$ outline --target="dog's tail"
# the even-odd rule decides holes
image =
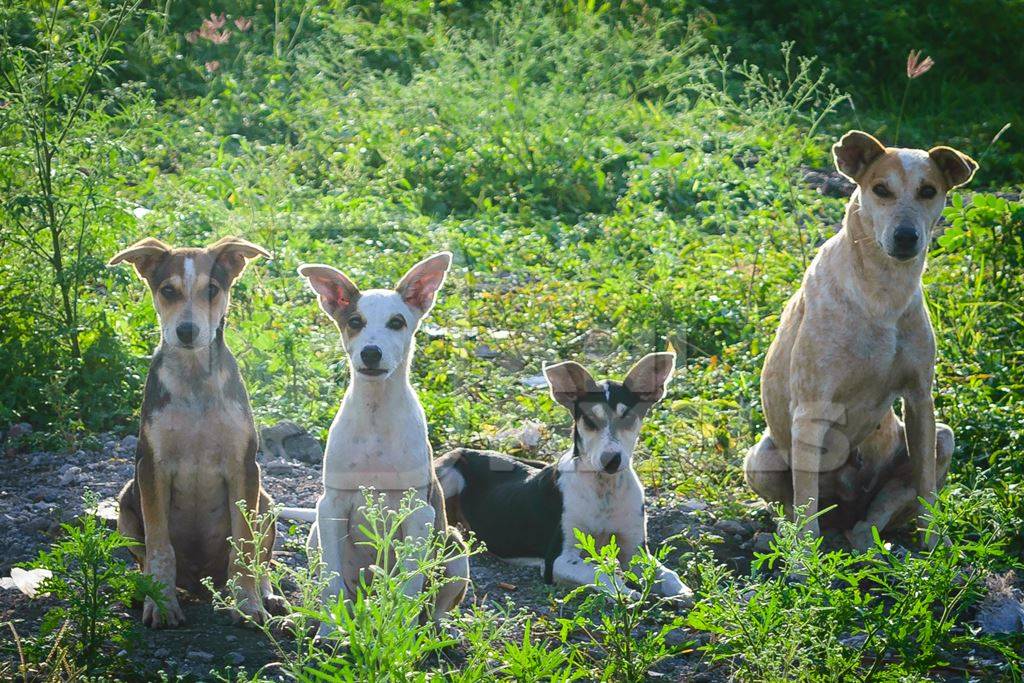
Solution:
[[[466,479],[460,471],[458,466],[463,454],[463,449],[456,449],[441,456],[434,461],[434,468],[442,489],[444,497],[447,500],[459,495],[466,487]]]
[[[279,519],[287,521],[298,522],[307,522],[311,523],[316,521],[316,508],[311,508],[282,507],[279,514]]]

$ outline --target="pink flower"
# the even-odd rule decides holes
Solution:
[[[226,21],[226,15],[222,12],[219,16],[213,13],[211,13],[209,20],[204,20],[204,24],[208,22],[211,27],[216,30],[220,29],[225,25]]]
[[[186,33],[185,36],[186,41],[191,44],[195,44],[200,36],[200,32],[197,30],[193,30],[193,31]]]
[[[239,30],[243,32],[247,32],[252,26],[252,20],[248,18],[240,16],[234,20],[234,24]]]
[[[220,62],[217,60],[213,60],[205,63],[205,68],[208,73],[213,73],[220,68]]]
[[[232,33],[230,30],[226,30],[222,32],[214,32],[208,39],[215,44],[224,44],[228,42]]]
[[[907,75],[908,79],[916,79],[931,69],[934,63],[931,57],[926,56],[924,60],[920,60],[921,50],[913,50],[909,52],[907,60]]]

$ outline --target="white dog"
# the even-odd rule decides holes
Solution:
[[[360,525],[365,524],[363,488],[373,488],[395,510],[410,489],[426,504],[402,524],[400,538],[424,538],[434,530],[446,536],[449,541],[464,547],[456,529],[447,527],[444,500],[434,470],[424,411],[409,380],[409,367],[414,347],[414,335],[421,320],[431,308],[451,262],[451,253],[441,252],[414,265],[393,290],[375,289],[360,291],[348,277],[328,265],[303,264],[298,270],[318,296],[321,307],[339,327],[352,378],[329,433],[323,469],[324,491],[317,503],[310,543],[318,548],[330,578],[324,600],[329,607],[341,595],[352,601],[360,584],[360,572],[375,562],[374,550],[361,543]],[[468,586],[469,562],[464,554],[446,565],[446,581],[437,596],[432,616],[436,620],[460,603]],[[423,588],[425,578],[418,574],[405,586],[408,595],[417,595]],[[312,510],[285,509],[281,516],[296,519],[313,517]],[[323,623],[322,636],[330,629]]]

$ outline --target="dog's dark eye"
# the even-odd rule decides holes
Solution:
[[[396,315],[389,320],[387,324],[387,328],[394,330],[400,330],[406,328],[406,322],[404,318],[400,315]]]
[[[161,295],[168,299],[173,299],[177,297],[177,291],[174,286],[170,285],[166,285],[162,287],[161,286],[160,291]]]
[[[891,191],[884,185],[879,183],[873,186],[872,190],[877,197],[886,198],[891,198],[893,195]]]
[[[919,197],[923,199],[930,199],[936,196],[937,192],[936,187],[929,185],[925,185],[920,188],[918,193]]]
[[[584,413],[580,413],[580,421],[587,429],[592,430],[596,430],[597,426],[595,422],[588,416]]]
[[[208,286],[207,291],[208,298],[211,300],[215,298],[219,292],[219,288],[215,285],[212,284]]]
[[[361,318],[357,316],[353,316],[347,320],[347,324],[350,329],[357,330],[362,330],[365,326],[365,321]]]

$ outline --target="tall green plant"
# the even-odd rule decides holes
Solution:
[[[36,351],[36,358],[17,368],[20,374],[41,375],[35,363],[51,364],[50,373],[64,372],[65,392],[73,393],[86,356],[86,346],[97,336],[85,333],[86,323],[96,323],[95,316],[85,318],[91,298],[85,290],[102,270],[103,260],[97,253],[113,234],[126,232],[135,221],[127,207],[117,199],[119,182],[126,172],[124,137],[145,109],[145,99],[131,86],[109,91],[109,78],[119,51],[121,33],[140,0],[126,0],[109,11],[99,2],[70,6],[61,0],[53,0],[44,13],[35,13],[31,4],[18,4],[0,9],[0,166],[0,240],[16,252],[17,269],[5,272],[5,294],[0,310],[6,319],[20,323],[0,330],[4,346]]]

